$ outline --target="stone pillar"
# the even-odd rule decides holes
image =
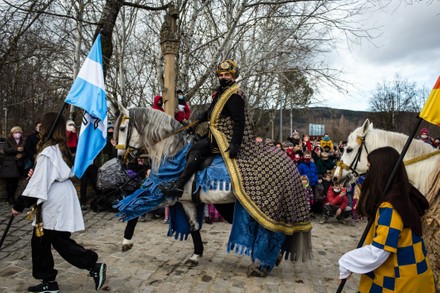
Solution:
[[[177,25],[178,11],[174,5],[170,5],[161,28],[160,35],[160,41],[162,53],[164,57],[164,87],[162,95],[164,102],[164,108],[166,113],[174,117],[174,114],[176,106],[175,90],[176,84],[176,76],[175,69],[176,57],[179,47],[179,41],[177,37]]]

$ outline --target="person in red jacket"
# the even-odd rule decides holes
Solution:
[[[327,190],[326,204],[324,206],[323,214],[319,224],[323,224],[331,217],[336,215],[337,220],[341,222],[345,222],[343,221],[350,216],[351,212],[351,208],[348,204],[348,199],[346,195],[346,188],[344,188],[340,185],[336,184]]]
[[[152,107],[154,109],[159,110],[163,112],[164,112],[163,105],[163,97],[159,95],[158,95],[154,97],[154,99]]]
[[[177,108],[177,112],[175,114],[175,119],[181,123],[185,123],[189,120],[191,113],[190,107],[189,107],[187,101],[186,103],[185,98],[182,90],[177,90],[178,102]]]
[[[76,132],[76,128],[75,123],[73,120],[67,120],[66,125],[67,144],[69,149],[73,155],[75,155],[78,142],[78,136]]]

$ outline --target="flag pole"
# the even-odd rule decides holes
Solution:
[[[56,126],[60,119],[62,114],[64,111],[68,106],[68,104],[64,102],[59,112],[58,113],[56,118],[53,124],[52,125],[50,130],[45,140],[46,143],[49,140],[53,133]]]
[[[0,241],[0,250],[2,246],[4,241],[11,226],[14,218],[14,215],[11,215],[4,232],[2,237]]]
[[[413,139],[422,121],[422,117],[421,119],[419,115],[417,122],[406,142],[395,165],[384,189],[384,194],[387,193],[393,182],[397,172]],[[370,229],[374,222],[374,218],[370,218],[360,239],[356,248],[362,247],[364,243]],[[336,292],[337,293],[341,293],[345,285],[347,279],[342,279]]]

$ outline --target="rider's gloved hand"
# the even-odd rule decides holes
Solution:
[[[233,143],[231,143],[226,151],[230,152],[229,153],[229,158],[231,158],[232,159],[237,157],[238,153],[238,147]]]

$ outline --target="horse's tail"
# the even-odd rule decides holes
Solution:
[[[440,293],[440,160],[438,160],[436,170],[438,171],[432,173],[428,179],[427,193],[425,195],[430,205],[430,206],[423,219],[423,237],[427,246],[428,256],[437,281],[436,284],[437,289]]]

